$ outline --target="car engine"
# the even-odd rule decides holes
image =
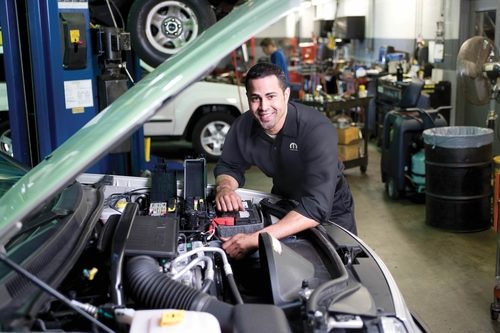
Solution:
[[[295,202],[257,191],[240,192],[245,207],[244,211],[223,213],[216,210],[214,188],[206,185],[206,167],[203,158],[184,161],[183,180],[163,166],[156,169],[147,185],[142,178],[124,177],[125,181],[116,181],[121,176],[103,176],[87,188],[102,191],[105,198],[100,220],[86,241],[80,256],[58,287],[59,297],[54,293],[29,322],[32,330],[47,331],[190,332],[333,332],[359,331],[384,332],[383,327],[394,323],[382,320],[370,292],[355,278],[351,269],[367,256],[362,247],[338,245],[321,227],[307,230],[299,234],[278,241],[266,233],[259,233],[259,248],[241,260],[231,260],[222,248],[223,239],[237,234],[257,231],[278,220],[296,206]],[[25,327],[19,318],[11,327],[20,328]]]

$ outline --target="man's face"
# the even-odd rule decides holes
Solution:
[[[266,45],[268,46],[263,46],[262,49],[264,53],[268,56],[270,56],[274,51],[274,49],[272,45]]]
[[[289,99],[290,91],[288,87],[283,91],[276,76],[272,75],[267,77],[251,80],[248,83],[248,89],[247,94],[249,102],[250,110],[255,118],[267,133],[273,135],[277,134],[283,126],[285,121],[287,110],[287,104]]]

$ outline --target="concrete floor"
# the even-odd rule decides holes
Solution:
[[[418,316],[430,332],[500,332],[500,323],[490,319],[490,305],[492,301],[495,276],[496,246],[496,234],[491,230],[472,233],[454,233],[438,230],[425,224],[425,205],[422,200],[408,199],[397,201],[391,201],[385,196],[383,183],[380,178],[380,155],[375,146],[369,146],[369,165],[366,174],[362,174],[358,168],[345,170],[355,201],[357,222],[359,235],[385,262],[399,286],[411,311]],[[257,169],[251,169],[247,175],[247,183],[245,187],[258,190],[269,191],[272,183]],[[212,164],[209,164],[209,183],[213,183]],[[191,152],[187,147],[184,153]]]
[[[431,332],[500,332],[500,324],[490,320],[490,304],[492,300],[495,275],[496,247],[496,234],[491,230],[472,233],[452,233],[436,229],[425,224],[425,204],[406,199],[395,202],[388,199],[384,193],[384,186],[380,178],[380,155],[375,147],[371,146],[369,150],[369,165],[367,173],[363,175],[358,169],[350,169],[345,172],[349,181],[356,205],[356,217],[360,237],[377,252],[391,271],[401,290],[409,307],[425,324]]]

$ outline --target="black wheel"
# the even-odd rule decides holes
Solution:
[[[389,198],[393,200],[398,200],[401,196],[401,191],[397,189],[394,179],[391,177],[390,176],[385,184],[385,186],[386,192]]]
[[[498,320],[499,315],[500,311],[500,310],[496,303],[491,303],[490,308],[491,321],[492,320]]]
[[[216,22],[216,17],[214,12],[207,0],[178,0],[174,1],[164,0],[136,0],[131,6],[127,22],[127,28],[131,35],[132,47],[139,57],[150,66],[156,67],[166,59],[180,50],[183,46],[192,41],[203,31]]]
[[[230,113],[214,112],[215,113],[210,113],[199,119],[193,130],[192,140],[193,146],[197,153],[205,156],[208,161],[216,161],[221,156],[224,142],[231,125],[235,119]]]

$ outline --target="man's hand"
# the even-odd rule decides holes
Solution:
[[[232,211],[237,211],[244,210],[243,205],[241,199],[237,193],[233,190],[228,188],[223,188],[217,190],[215,201],[216,201],[216,206],[217,210],[225,212]]]
[[[221,175],[217,177],[216,184],[217,182],[216,191],[216,198],[215,196],[216,206],[217,210],[224,212],[233,211],[237,211],[244,210],[244,208],[240,196],[234,191],[238,188],[238,184],[236,180],[230,176],[226,175]]]
[[[240,259],[244,257],[248,252],[257,248],[258,248],[258,233],[247,234],[243,234],[239,233],[229,238],[221,238],[224,242],[222,245],[223,248],[230,257],[236,259]]]
[[[222,238],[223,243],[222,247],[231,258],[238,259],[243,257],[250,251],[258,248],[258,236],[260,232],[267,232],[276,239],[280,239],[292,235],[309,228],[316,227],[319,223],[294,211],[290,211],[287,215],[277,222],[257,232],[249,234],[237,234],[229,238]]]

